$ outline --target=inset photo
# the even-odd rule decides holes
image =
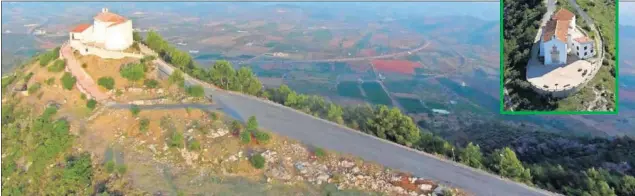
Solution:
[[[617,27],[616,2],[611,0],[550,0],[540,1],[506,0],[502,3],[502,18],[501,77],[501,112],[505,114],[617,114],[617,75],[618,65],[616,25]]]

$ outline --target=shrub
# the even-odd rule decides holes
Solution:
[[[117,168],[117,172],[120,174],[125,174],[127,170],[127,167],[124,165],[118,165]]]
[[[62,77],[60,80],[61,80],[63,88],[67,90],[72,90],[72,89],[77,81],[75,77],[70,74],[71,73],[66,72]]]
[[[184,145],[184,140],[183,136],[180,132],[176,131],[172,131],[168,140],[168,146],[173,147],[182,148]]]
[[[106,162],[105,167],[107,172],[110,173],[114,172],[115,168],[115,162],[113,160],[109,160],[111,161]]]
[[[315,148],[314,151],[314,155],[319,158],[326,156],[326,151],[325,153],[324,149],[320,148]]]
[[[97,103],[96,100],[92,99],[88,100],[86,105],[87,107],[88,108],[92,110],[95,108]]]
[[[49,85],[49,86],[54,84],[55,79],[56,78],[52,77],[48,79],[44,82],[48,85]]]
[[[149,123],[150,123],[149,119],[145,118],[144,118],[140,120],[140,124],[139,128],[140,132],[145,133],[146,133],[149,127]]]
[[[200,145],[201,145],[199,141],[195,139],[191,139],[188,144],[188,149],[192,151],[196,151],[200,150]]]
[[[133,116],[137,116],[140,112],[140,109],[138,105],[132,105],[130,108],[130,110]]]
[[[157,80],[153,79],[148,79],[144,80],[144,85],[149,88],[157,88],[159,84]]]
[[[57,48],[55,49],[47,52],[43,54],[39,57],[39,62],[40,66],[44,67],[44,66],[48,65],[51,61],[56,59],[59,58],[59,48]]]
[[[39,83],[35,83],[28,88],[28,93],[31,94],[36,92],[41,88],[41,84],[38,82]]]
[[[59,72],[63,71],[66,65],[66,62],[63,60],[56,60],[52,66],[50,66],[47,68],[49,72]]]
[[[32,77],[34,74],[35,73],[29,72],[28,74],[24,76],[23,80],[24,82],[28,82]]]
[[[124,66],[120,69],[120,75],[124,78],[128,79],[130,81],[135,82],[140,80],[144,78],[145,77],[144,64],[134,63],[133,64],[129,64]]]
[[[266,143],[267,142],[270,140],[270,135],[268,133],[261,131],[255,131],[254,135],[257,141],[260,142]]]
[[[109,90],[113,89],[114,87],[115,82],[113,78],[111,77],[100,77],[98,80],[98,85],[99,85]]]
[[[247,144],[251,142],[251,133],[247,131],[244,131],[240,133],[240,138],[242,143]]]
[[[87,64],[86,63],[82,63],[81,67],[83,68],[87,68]]]
[[[190,86],[186,88],[186,92],[189,96],[196,97],[203,97],[204,95],[204,90],[202,86],[200,85],[193,85],[195,86]]]
[[[265,161],[264,157],[263,156],[259,154],[255,154],[250,157],[250,162],[254,168],[261,169],[264,167]]]
[[[82,100],[86,100],[87,96],[86,95],[82,93],[80,96],[80,97]]]

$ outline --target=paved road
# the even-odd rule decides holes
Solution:
[[[437,180],[444,184],[461,188],[476,195],[492,196],[496,195],[505,196],[516,196],[553,195],[552,193],[526,186],[526,185],[505,180],[493,175],[423,153],[344,127],[294,110],[262,99],[216,89],[186,75],[186,85],[201,84],[205,87],[206,95],[211,95],[214,102],[226,113],[234,118],[244,122],[251,116],[256,116],[261,127],[270,131],[299,140],[307,144],[321,147],[343,153],[357,156],[367,160],[376,162],[388,167],[412,173],[417,176]],[[155,62],[162,73],[171,74],[174,69],[158,58]]]
[[[205,110],[222,110],[223,108],[217,105],[211,104],[188,103],[178,103],[174,104],[164,104],[142,105],[136,105],[142,110],[165,110],[178,109],[191,108]],[[114,109],[127,109],[131,108],[134,104],[120,103],[111,103],[113,102],[106,104],[106,107]]]

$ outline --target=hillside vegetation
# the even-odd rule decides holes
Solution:
[[[576,164],[589,159],[578,159],[568,160],[571,164],[564,165],[551,161],[551,156],[542,156],[538,153],[533,156],[518,156],[517,153],[523,154],[525,149],[512,146],[514,139],[505,140],[497,145],[485,145],[486,149],[481,149],[479,141],[485,144],[484,140],[476,141],[472,144],[456,146],[440,137],[433,135],[429,130],[420,130],[409,117],[396,108],[381,105],[377,106],[364,105],[343,107],[328,101],[321,97],[297,93],[285,85],[272,89],[261,89],[258,80],[248,68],[240,68],[238,73],[228,61],[218,61],[208,70],[201,69],[188,53],[181,51],[170,45],[159,35],[155,32],[149,32],[145,43],[159,53],[164,60],[171,63],[184,72],[221,88],[244,93],[268,99],[318,117],[322,118],[407,146],[428,152],[442,155],[470,166],[486,170],[514,180],[554,191],[572,195],[634,195],[635,180],[630,176],[623,173],[601,169],[596,169],[594,165]],[[521,65],[526,64],[528,50],[521,50],[519,46],[512,50],[506,46],[506,53],[514,54],[515,58],[510,61],[506,60],[505,64],[514,65],[516,69]],[[517,9],[521,7],[537,7],[525,18],[539,18],[541,11],[545,8],[539,5],[539,1],[532,1],[508,7],[506,4],[506,9]],[[505,43],[513,46],[521,44],[529,47],[536,33],[534,28],[534,32],[522,31],[510,32],[504,36],[523,35],[517,44]],[[496,133],[497,129],[489,125],[478,130],[487,133]],[[635,156],[623,151],[614,151],[625,157]],[[608,162],[613,161],[605,157],[600,157],[596,159]],[[598,138],[594,140],[612,143],[606,139]],[[533,25],[518,21],[513,21],[514,25],[519,22],[523,25]],[[608,151],[613,145],[601,146]],[[632,144],[632,139],[623,138],[627,143]],[[504,134],[508,132],[502,131],[498,134]],[[566,157],[566,153],[559,157]]]
[[[509,97],[512,104],[517,104],[517,108],[522,108],[522,110],[552,110],[556,107],[554,102],[537,94],[531,88],[531,84],[526,79],[526,66],[531,54],[530,53],[543,15],[546,11],[546,7],[543,5],[541,0],[532,0],[528,1],[504,1],[503,33],[504,39],[504,59],[503,63],[504,73],[504,86],[509,92]]]

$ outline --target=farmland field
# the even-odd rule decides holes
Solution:
[[[372,62],[376,69],[380,71],[392,72],[404,74],[414,74],[415,72],[415,68],[419,68],[420,64],[418,63],[405,60],[373,60]]]
[[[380,104],[390,106],[392,106],[391,100],[387,93],[383,90],[380,84],[376,82],[363,82],[362,87],[366,95],[368,101],[374,104]]]
[[[407,98],[403,97],[401,98],[397,98],[397,100],[402,107],[404,108],[405,112],[410,113],[421,113],[429,111],[429,109],[422,105],[419,99],[413,98]]]
[[[358,82],[354,81],[342,81],[344,82],[340,82],[337,86],[338,95],[346,97],[356,98],[363,99],[364,97],[362,94],[361,90],[360,90]]]

